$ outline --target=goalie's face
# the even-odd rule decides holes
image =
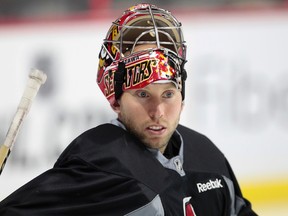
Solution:
[[[153,83],[139,89],[133,89],[125,91],[118,102],[118,106],[113,108],[118,114],[119,120],[124,124],[128,131],[129,131],[135,135],[149,148],[158,149],[163,153],[169,141],[179,122],[181,113],[183,106],[181,93],[171,81],[166,83]]]

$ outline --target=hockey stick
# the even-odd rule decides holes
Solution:
[[[46,74],[41,71],[36,69],[32,69],[29,75],[29,79],[26,86],[16,112],[10,126],[5,139],[4,143],[0,147],[0,176],[11,151],[19,131],[25,117],[28,113],[29,111],[34,98],[36,95],[41,85],[44,84],[47,78]]]

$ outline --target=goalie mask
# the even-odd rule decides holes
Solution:
[[[130,8],[123,13],[123,15],[114,22],[109,30],[101,48],[99,55],[99,63],[97,77],[97,83],[105,96],[111,105],[115,104],[125,90],[132,89],[142,88],[151,83],[156,82],[173,82],[182,94],[182,100],[184,100],[186,73],[184,66],[186,59],[186,48],[182,33],[181,25],[171,13],[165,10],[149,4],[140,4]]]

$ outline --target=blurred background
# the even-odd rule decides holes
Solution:
[[[288,76],[288,0],[214,0],[146,1],[169,10],[182,22],[188,49],[186,100],[181,123],[207,135],[224,153],[230,162],[242,188],[245,197],[249,199],[259,215],[274,216],[287,215],[288,209]],[[47,82],[42,86],[22,127],[10,157],[0,178],[1,186],[0,201],[19,187],[46,170],[52,167],[59,155],[74,138],[87,129],[111,120],[116,117],[96,84],[96,74],[98,66],[98,55],[102,41],[112,22],[121,15],[124,10],[141,1],[99,0],[0,0],[0,143],[4,142],[5,137],[23,92],[31,67],[43,70],[48,76]]]

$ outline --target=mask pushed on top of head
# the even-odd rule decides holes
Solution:
[[[181,25],[173,15],[168,11],[149,4],[140,4],[130,8],[124,12],[122,16],[113,22],[102,45],[99,55],[99,63],[97,77],[97,82],[101,90],[111,105],[115,104],[125,90],[132,89],[142,88],[151,83],[156,82],[173,82],[181,92],[183,101],[185,96],[185,87],[186,73],[184,66],[186,59],[186,47],[182,32]]]

